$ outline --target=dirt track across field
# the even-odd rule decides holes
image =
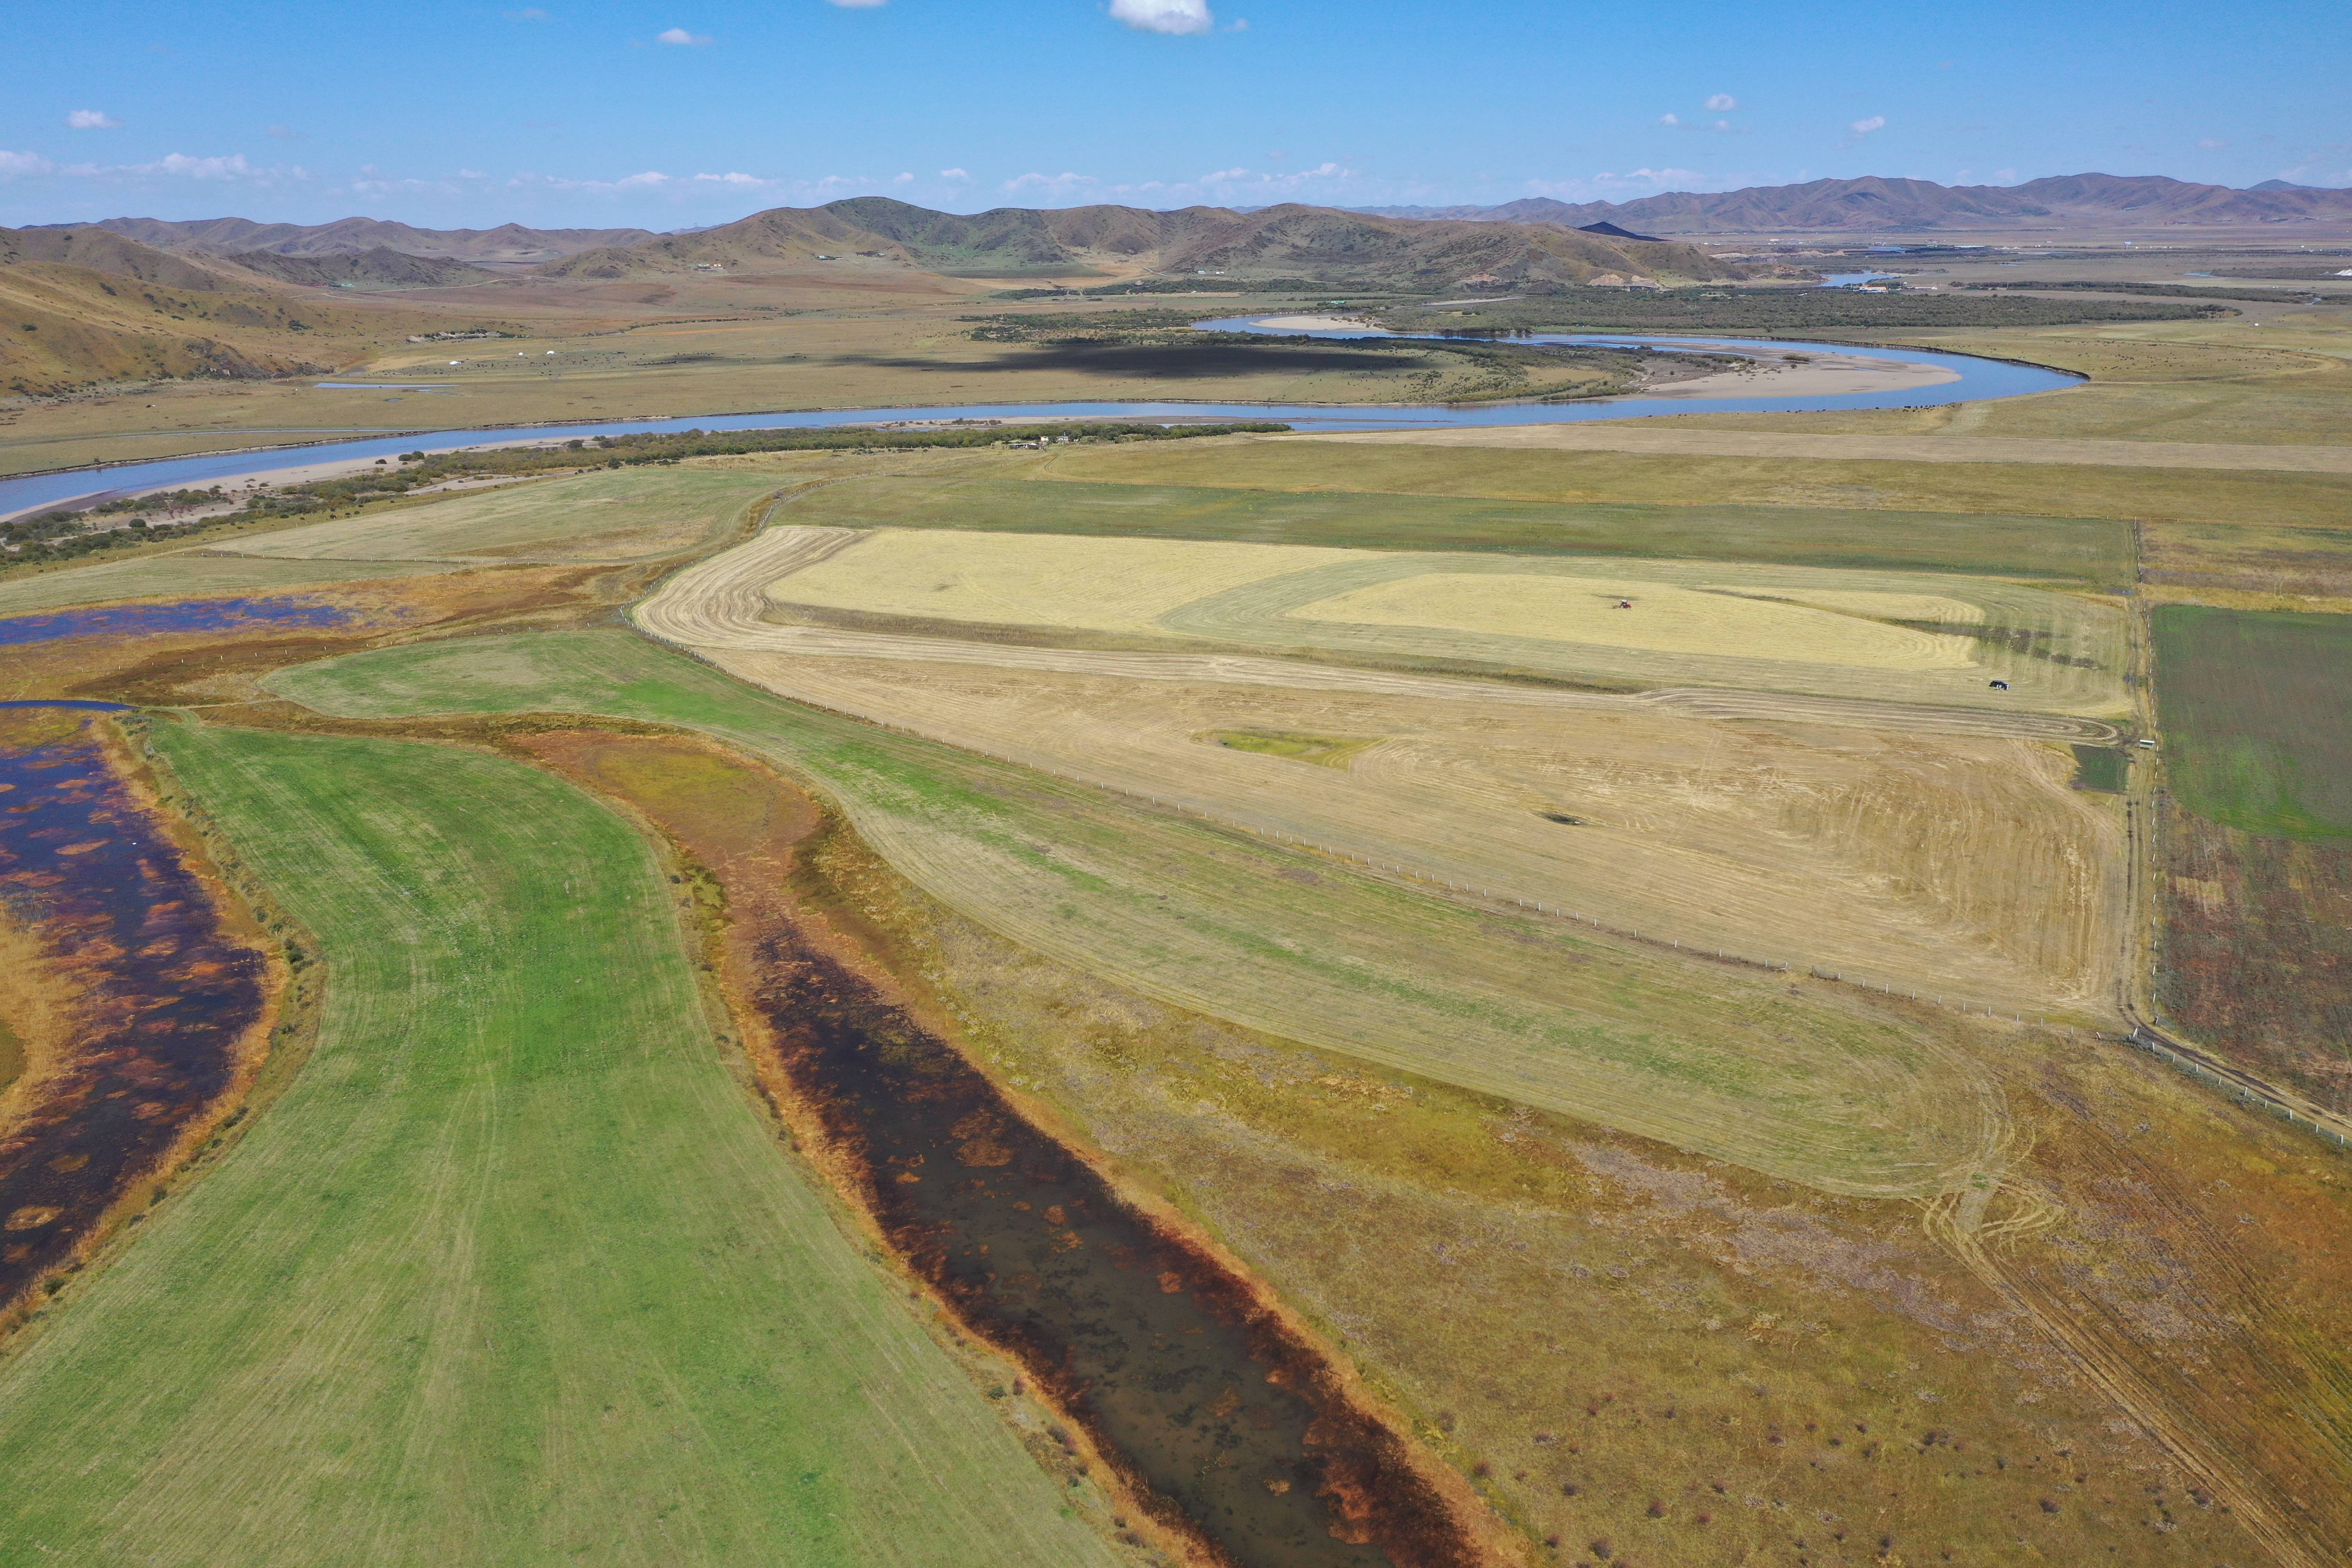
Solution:
[[[1980,437],[1825,435],[1717,430],[1637,428],[1613,423],[1601,423],[1297,435],[1268,439],[1383,443],[1739,458],[1958,463],[2030,464],[2352,474],[2352,446],[2272,445]]]

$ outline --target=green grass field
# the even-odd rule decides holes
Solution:
[[[2193,605],[2162,605],[2153,613],[2158,710],[2168,745],[2168,772],[2172,791],[2181,805],[2213,822],[2258,834],[2311,841],[2352,840],[2352,618],[2327,615],[2237,611]]]
[[[2089,466],[1678,456],[1277,438],[1232,445],[1218,441],[1094,447],[1055,458],[1053,469],[1071,479],[1137,485],[1449,496],[1566,504],[1726,505],[1997,515],[2018,519],[2169,520],[2297,525],[2352,516],[2352,478],[2330,474]],[[2026,542],[2010,555],[2010,572],[2032,569],[2038,552]],[[1783,428],[1793,434],[1822,428],[1791,415]]]
[[[646,844],[620,819],[572,787],[518,763],[421,744],[163,726],[161,752],[319,947],[328,974],[316,1053],[220,1164],[153,1215],[121,1259],[62,1300],[0,1376],[0,1563],[289,1565],[512,1563],[1108,1564],[1110,1550],[1060,1507],[1054,1483],[863,1259],[724,1064],[702,1013],[666,885]]]
[[[1966,1183],[1996,1155],[2003,1127],[1977,1066],[1952,1039],[1814,992],[1794,996],[1780,974],[1693,964],[1584,936],[1566,922],[1486,911],[1091,789],[771,698],[626,634],[599,631],[478,639],[358,655],[279,673],[273,689],[323,712],[366,717],[457,712],[575,711],[686,724],[740,743],[812,780],[841,804],[863,837],[932,896],[1004,936],[1163,1000],[1292,1038],[1605,1123],[1837,1191],[1920,1195]]]
[[[2128,527],[2103,519],[1874,510],[1832,507],[1528,503],[1465,496],[1395,493],[1307,493],[1181,485],[1035,482],[950,473],[879,477],[817,489],[786,504],[775,520],[810,525],[961,529],[1299,544],[1391,550],[1487,551],[1766,562],[1814,566],[1954,571],[2044,578],[2108,588],[2131,581]],[[1234,468],[1235,483],[1246,483],[1255,469],[1245,463]],[[1323,448],[1352,455],[1365,448]]]

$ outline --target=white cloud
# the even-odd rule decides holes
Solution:
[[[895,184],[903,184],[914,183],[916,176],[910,172],[904,172],[894,177],[891,183]]]
[[[1247,178],[1250,173],[1247,169],[1236,167],[1214,172],[1201,176],[1197,183],[1204,185],[1228,184]]]
[[[709,36],[694,34],[685,28],[674,26],[657,35],[656,41],[664,45],[680,47],[696,47],[708,45],[713,41]]]
[[[740,172],[730,172],[718,174],[700,172],[691,177],[696,182],[719,184],[736,186],[763,187],[778,183]],[[619,184],[625,185],[630,183],[625,180]],[[635,176],[644,181],[647,176]]]
[[[1002,189],[1008,193],[1035,190],[1061,195],[1099,184],[1096,178],[1066,172],[1057,175],[1049,175],[1036,172],[1031,172],[1003,183]]]
[[[1726,93],[1717,93],[1705,100],[1704,107],[1709,110],[1719,113],[1733,110],[1739,107],[1735,96]]]
[[[872,8],[878,7],[886,4],[886,0],[829,0],[829,3],[842,8]]]
[[[529,7],[504,13],[510,19],[524,21],[542,21],[547,19],[549,14],[543,9],[536,7]]]
[[[119,128],[123,122],[101,110],[90,109],[79,109],[69,112],[65,120],[68,127],[75,130],[100,130]]]
[[[1675,167],[1652,168],[1646,166],[1621,173],[1602,172],[1585,178],[1552,181],[1530,180],[1524,183],[1525,193],[1570,202],[1622,198],[1629,195],[1654,194],[1671,190],[1696,191],[1728,189],[1754,182],[1747,179],[1703,175],[1696,171]]]
[[[1212,31],[1214,18],[1206,0],[1111,0],[1109,15],[1135,29],[1176,36],[1195,35]]]
[[[488,177],[486,172],[473,169],[462,169],[457,172],[457,177],[461,179],[475,180],[485,179]]]
[[[1884,116],[1873,116],[1852,122],[1850,132],[1856,136],[1866,135],[1884,128],[1887,122]]]
[[[267,186],[311,179],[310,173],[299,166],[256,166],[241,154],[195,157],[175,153],[155,162],[136,164],[58,163],[38,153],[0,151],[0,178],[58,177],[123,184],[161,179],[249,184]]]
[[[1671,111],[1661,117],[1659,123],[1665,126],[1672,127],[1679,126],[1681,122],[1678,116]]]
[[[971,177],[969,172],[960,167],[950,167],[940,171],[940,178],[951,181],[967,181]]]
[[[1729,121],[1718,120],[1709,127],[1710,131],[1719,133],[1731,133],[1738,130]]]
[[[2229,146],[2228,141],[2213,138],[2200,139],[2197,145],[2201,149],[2208,150],[2218,150]]]

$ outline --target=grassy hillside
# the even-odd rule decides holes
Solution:
[[[102,228],[0,229],[0,392],[51,394],[109,381],[161,378],[246,378],[319,372],[351,361],[406,334],[471,323],[354,306],[243,269],[165,253]]]
[[[0,1369],[0,1562],[504,1563],[1104,1563],[1108,1552],[1058,1509],[1053,1485],[860,1258],[724,1066],[703,1017],[665,887],[643,842],[588,796],[524,766],[431,746],[171,727],[158,732],[164,757],[320,947],[328,1000],[315,1056],[213,1173],[154,1217],[126,1257],[58,1307],[47,1331]]]

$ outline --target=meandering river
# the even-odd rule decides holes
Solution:
[[[1654,334],[1538,333],[1510,339],[1519,343],[1644,348],[1683,353],[1808,354],[1930,368],[1949,379],[1864,392],[1785,396],[1628,396],[1561,403],[1499,403],[1462,405],[1340,405],[1150,401],[954,405],[712,415],[675,418],[394,433],[33,474],[0,479],[0,518],[31,510],[163,489],[192,488],[313,465],[539,440],[655,433],[824,427],[863,424],[1083,418],[1139,421],[1270,420],[1318,431],[1513,426],[1621,419],[1672,414],[1774,412],[1940,405],[2052,391],[2077,384],[2082,377],[2043,367],[1920,349]],[[1230,318],[1195,323],[1203,330],[1336,338],[1393,336],[1375,329],[1270,327],[1266,318]],[[322,386],[373,389],[396,384],[341,381]],[[286,432],[333,437],[339,431]]]

